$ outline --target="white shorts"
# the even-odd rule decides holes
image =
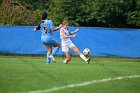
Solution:
[[[62,47],[62,51],[64,52],[68,52],[69,50],[70,49],[75,46],[72,42],[67,45],[63,46]]]

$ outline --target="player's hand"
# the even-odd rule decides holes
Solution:
[[[35,33],[37,30],[35,26],[34,31]]]
[[[76,36],[76,34],[74,34],[73,37],[74,39]]]
[[[76,32],[80,31],[79,30],[78,27],[75,31]]]

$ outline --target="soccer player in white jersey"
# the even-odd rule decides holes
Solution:
[[[42,15],[42,20],[38,25],[38,26],[34,28],[34,32],[36,32],[36,31],[41,29],[42,31],[41,40],[45,47],[48,52],[47,55],[47,59],[46,57],[47,61],[46,59],[47,62],[45,63],[50,64],[51,60],[54,61],[55,61],[54,57],[53,57],[58,51],[60,47],[60,44],[56,41],[53,39],[53,32],[61,28],[62,26],[62,25],[61,23],[58,27],[54,27],[52,20],[48,20],[48,18],[47,20],[48,16],[47,12],[44,11]],[[52,47],[54,47],[53,51],[52,48]]]
[[[72,42],[70,39],[71,38],[75,38],[76,36],[76,32],[78,32],[78,29],[77,29],[73,32],[69,32],[68,29],[68,22],[64,21],[62,25],[63,25],[61,29],[60,30],[60,35],[62,47],[62,50],[65,54],[66,58],[64,61],[65,64],[69,64],[68,63],[71,59],[69,51],[70,48],[72,50],[80,56],[85,62],[89,64],[90,60],[90,58],[86,58],[79,50]]]

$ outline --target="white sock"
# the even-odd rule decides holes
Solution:
[[[79,56],[85,61],[89,60],[87,59],[81,52]]]
[[[65,60],[62,62],[66,63],[68,61]]]

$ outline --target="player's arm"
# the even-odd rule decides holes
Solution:
[[[71,36],[67,36],[64,31],[64,29],[60,29],[62,30],[60,31],[61,35],[65,38],[72,38],[76,37],[76,34],[75,34]]]
[[[60,29],[62,26],[62,24],[59,25],[59,26],[55,28],[51,28],[51,32],[52,30],[53,32]]]
[[[71,32],[68,33],[71,35],[72,35],[76,34],[79,30],[78,27],[75,31]]]
[[[62,25],[61,23],[58,27],[54,27],[54,25],[52,21],[50,21],[50,27],[52,32],[53,32],[60,29],[62,26]]]
[[[34,32],[37,32],[35,31],[40,30],[41,26],[40,28],[40,24],[43,22],[41,22],[34,28]]]

